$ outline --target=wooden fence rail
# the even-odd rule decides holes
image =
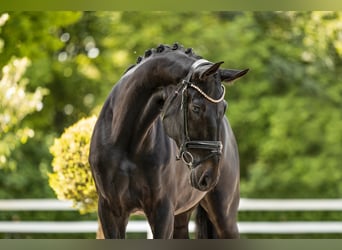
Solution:
[[[247,222],[243,221],[238,223],[239,229],[241,234],[302,234],[331,233],[338,234],[342,233],[342,218],[341,221],[306,221],[272,222]],[[239,211],[342,211],[342,199],[304,199],[300,200],[278,199],[250,199],[242,198],[240,204]],[[97,221],[0,221],[0,233],[95,233],[97,230]],[[68,201],[61,201],[53,199],[30,199],[18,200],[0,200],[0,211],[69,211],[76,210],[72,207],[72,203]],[[129,221],[127,228],[127,232],[143,232],[147,234],[147,238],[152,238],[150,227],[146,221]],[[189,224],[190,233],[195,231],[195,225],[192,220]]]

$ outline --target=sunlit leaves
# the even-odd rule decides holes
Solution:
[[[21,59],[14,59],[7,65],[2,68],[2,76],[0,80],[0,168],[6,167],[13,168],[15,167],[15,163],[8,159],[12,151],[14,150],[18,143],[26,143],[27,139],[34,136],[34,132],[31,128],[21,126],[21,122],[28,114],[42,110],[43,106],[43,101],[42,103],[43,96],[47,94],[47,90],[42,88],[38,88],[33,92],[27,92],[26,87],[28,81],[22,77],[29,63],[28,59],[25,58]]]
[[[49,181],[50,185],[56,193],[58,198],[64,200],[66,199],[74,201],[74,206],[82,212],[91,212],[97,209],[97,196],[94,183],[91,174],[90,166],[88,162],[88,154],[91,134],[96,121],[96,117],[91,117],[86,119],[82,119],[73,125],[67,128],[62,135],[54,140],[54,144],[50,147],[50,151],[54,158],[52,162],[53,172],[49,174]]]

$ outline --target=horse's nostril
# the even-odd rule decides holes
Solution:
[[[209,185],[210,177],[208,175],[204,175],[201,179],[199,183],[200,187],[205,188],[207,188]]]

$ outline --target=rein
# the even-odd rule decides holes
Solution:
[[[213,103],[217,104],[224,100],[225,92],[225,86],[221,85],[223,91],[221,97],[217,99],[215,99],[209,96],[201,89],[197,85],[193,84],[190,80],[193,73],[196,68],[202,65],[210,63],[209,61],[202,59],[195,61],[191,67],[190,71],[185,79],[181,82],[180,86],[174,93],[174,95],[168,103],[165,110],[171,105],[174,99],[178,96],[180,92],[182,93],[181,108],[183,111],[183,119],[184,123],[183,136],[183,141],[181,145],[177,160],[181,160],[187,165],[190,170],[194,168],[203,162],[215,156],[219,156],[222,154],[222,150],[223,146],[221,141],[213,141],[191,140],[189,136],[188,129],[188,89],[193,88],[199,93],[207,100]],[[209,151],[209,153],[203,158],[197,161],[195,161],[193,156],[189,150],[192,149],[200,149]],[[162,117],[163,120],[163,114]]]

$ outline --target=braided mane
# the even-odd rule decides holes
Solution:
[[[156,54],[160,54],[172,51],[178,50],[183,52],[190,57],[192,57],[196,59],[201,59],[202,57],[198,55],[196,55],[192,48],[186,48],[186,49],[180,44],[176,42],[172,46],[164,44],[161,44],[157,47],[146,50],[143,56],[138,56],[137,61],[136,59],[136,64],[131,65],[130,67],[126,69],[125,73],[140,63],[145,59]]]

